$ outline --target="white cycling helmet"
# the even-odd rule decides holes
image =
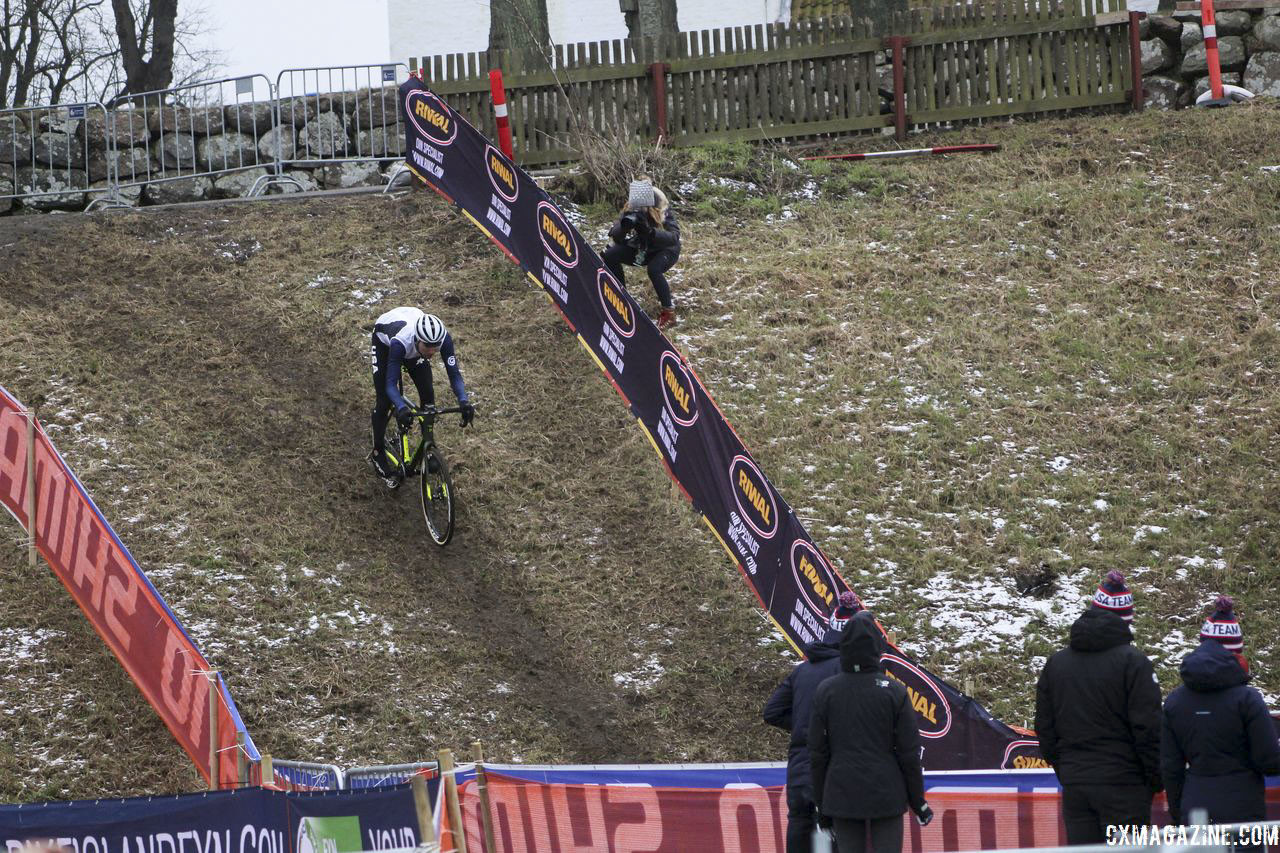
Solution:
[[[417,340],[430,347],[437,347],[441,346],[446,335],[446,328],[442,321],[436,316],[432,314],[425,314],[416,321],[415,332]]]

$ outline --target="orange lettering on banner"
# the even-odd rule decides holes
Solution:
[[[758,513],[765,527],[771,526],[771,508],[766,497],[756,486],[749,476],[745,467],[739,469],[738,486]]]
[[[26,525],[25,490],[25,461],[26,457],[25,438],[25,419],[10,409],[0,413],[0,487],[2,500],[18,517],[24,526]]]
[[[56,536],[61,522],[61,505],[64,499],[66,480],[63,476],[60,468],[56,466],[37,438],[36,459],[37,485],[36,535],[38,542],[44,543],[46,548]]]
[[[106,624],[118,641],[122,650],[127,652],[131,645],[131,637],[127,625],[120,620],[120,616],[130,617],[137,611],[139,590],[136,576],[130,567],[122,566],[117,561],[116,554],[113,549],[109,555],[108,565],[112,569],[105,585],[105,599],[102,606],[102,611]]]
[[[690,396],[688,391],[678,380],[670,364],[664,366],[664,375],[667,386],[685,414],[690,414]]]
[[[187,654],[176,631],[166,631],[164,648],[160,657],[161,667],[160,700],[176,724],[186,727],[189,733],[189,743],[200,744],[203,739],[198,736],[202,730],[203,718],[198,714],[193,721],[193,709],[197,700],[196,683],[207,685],[206,679],[193,673],[193,662],[187,659]],[[201,691],[201,696],[207,700],[207,695]]]
[[[422,118],[445,133],[449,131],[450,122],[447,117],[433,109],[422,101],[419,100],[415,102],[415,114]]]
[[[93,547],[86,555],[87,559],[77,559],[68,566],[54,567],[68,572],[73,594],[77,595],[87,605],[89,610],[100,612],[105,579],[105,568],[108,552],[114,544],[109,537],[96,517],[90,516],[90,536]]]
[[[660,845],[663,837],[663,824],[658,796],[652,787],[629,785],[609,785],[607,796],[610,804],[635,804],[641,807],[643,815],[642,821],[622,823],[615,827],[612,834],[610,850],[616,853],[641,853],[655,849]]]
[[[85,501],[77,499],[68,501],[68,505],[64,509],[65,517],[62,522],[62,534],[58,542],[49,542],[49,547],[58,563],[64,566],[69,564],[73,560],[76,553],[78,538],[82,535],[81,520],[85,513]],[[78,499],[79,494],[73,490],[67,490]]]
[[[549,796],[553,812],[556,816],[556,841],[562,853],[590,853],[605,847],[606,829],[602,792],[598,786],[566,785],[550,786]],[[580,821],[576,826],[570,823],[571,816],[580,815],[585,813],[587,820],[584,826]],[[583,804],[570,808],[569,798],[571,794],[576,799],[581,798]]]
[[[723,853],[744,853],[748,851],[782,851],[784,821],[782,798],[771,798],[768,790],[757,785],[736,784],[728,786],[718,797],[722,847]],[[754,835],[747,835],[749,829],[754,829]]]
[[[628,305],[614,289],[605,282],[603,289],[607,300],[614,308],[620,316],[624,324],[630,325],[631,319]]]

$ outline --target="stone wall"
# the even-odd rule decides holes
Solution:
[[[1193,104],[1198,96],[1210,88],[1200,16],[1198,12],[1178,12],[1171,15],[1157,14],[1144,18],[1140,32],[1146,105],[1168,109],[1179,108]],[[1255,94],[1280,97],[1280,7],[1254,11],[1232,10],[1217,12],[1215,18],[1223,83],[1241,86]]]
[[[119,176],[120,200],[130,206],[246,196],[258,178],[275,172],[278,159],[282,173],[307,190],[383,185],[387,174],[404,154],[404,132],[397,119],[397,87],[293,98],[280,102],[260,102],[195,108],[173,105],[144,109],[122,108],[106,115],[91,107],[84,118],[69,119],[64,110],[45,108],[0,115],[0,196],[38,192],[44,194],[20,199],[0,198],[0,213],[78,210],[109,194],[109,175]],[[269,193],[298,192],[296,184],[271,185]],[[108,128],[113,126],[115,144],[110,146]],[[355,162],[322,162],[357,158]]]

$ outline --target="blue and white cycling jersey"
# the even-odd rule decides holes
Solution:
[[[374,349],[374,370],[385,369],[383,390],[396,411],[407,404],[399,390],[401,374],[404,365],[424,361],[417,351],[416,345],[417,341],[416,331],[417,322],[425,313],[415,307],[398,307],[383,314],[376,320],[373,333]],[[458,366],[452,337],[447,331],[439,351],[444,363],[451,387],[460,404],[468,401],[462,376]]]

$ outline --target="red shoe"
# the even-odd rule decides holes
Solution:
[[[662,308],[657,321],[658,329],[665,330],[676,323],[676,316],[673,308]]]

